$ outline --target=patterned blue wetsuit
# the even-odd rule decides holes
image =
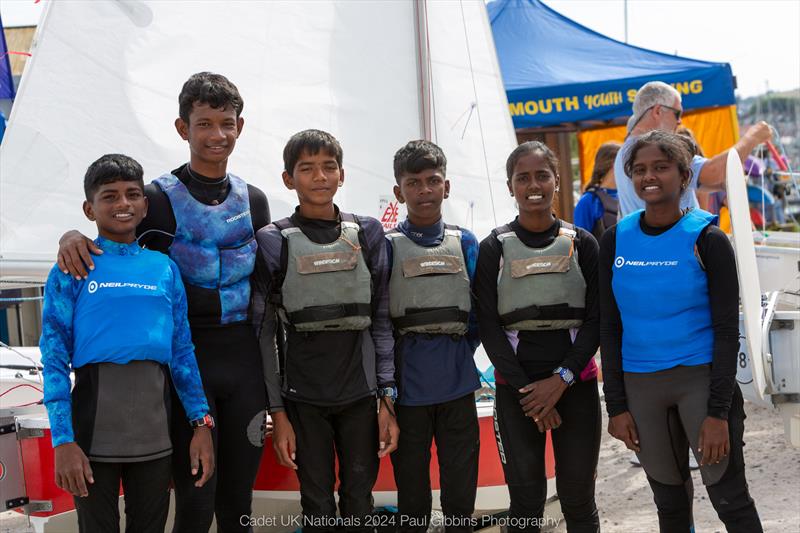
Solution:
[[[189,419],[199,418],[209,412],[194,354],[186,313],[186,296],[177,266],[163,254],[144,250],[137,244],[123,244],[99,238],[94,241],[105,253],[94,258],[96,269],[90,272],[88,279],[79,281],[53,267],[47,280],[43,313],[43,331],[40,344],[44,369],[44,399],[49,415],[54,446],[74,441],[72,401],[70,395],[70,368],[77,370],[91,365],[106,364],[127,365],[137,361],[151,361],[169,366],[171,376]],[[115,410],[117,406],[100,404],[101,410]]]

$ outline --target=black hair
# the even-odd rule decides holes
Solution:
[[[236,86],[223,75],[207,72],[201,72],[192,75],[184,84],[178,97],[179,105],[179,117],[188,124],[191,111],[195,103],[204,103],[215,109],[224,109],[229,106],[235,110],[237,119],[241,114],[244,105],[243,100]]]
[[[680,136],[690,140],[690,150],[693,156],[698,155],[704,158],[704,153],[695,136],[691,129],[684,126],[679,126],[675,133]]]
[[[308,129],[295,134],[290,138],[283,151],[284,169],[291,175],[297,162],[304,153],[313,156],[323,150],[329,155],[335,158],[340,168],[342,167],[343,153],[340,143],[334,136],[324,131],[313,129]]]
[[[595,156],[593,172],[587,187],[599,186],[606,174],[613,169],[617,153],[621,147],[620,143],[611,141],[603,144],[598,149]]]
[[[632,177],[634,163],[638,151],[647,146],[655,145],[663,153],[667,160],[676,163],[680,172],[685,178],[684,184],[688,182],[692,175],[691,166],[692,155],[690,147],[692,142],[684,136],[659,130],[654,130],[637,138],[632,144],[624,163],[624,169],[627,176]]]
[[[559,176],[558,169],[559,164],[558,157],[543,143],[539,141],[529,141],[519,145],[512,151],[507,160],[506,164],[507,178],[509,182],[512,180],[514,169],[517,163],[522,157],[531,153],[540,153],[543,157],[553,173],[557,177]]]
[[[432,142],[425,140],[415,140],[409,142],[395,153],[393,165],[394,171],[394,175],[398,184],[405,173],[416,174],[425,170],[435,169],[441,171],[444,176],[446,173],[447,160],[441,148]]]
[[[138,184],[144,191],[143,170],[140,164],[132,158],[121,154],[107,154],[102,156],[91,164],[88,168],[84,178],[84,189],[87,200],[91,202],[94,195],[101,186],[119,181],[138,182]]]

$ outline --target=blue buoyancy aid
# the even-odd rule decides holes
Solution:
[[[92,270],[78,292],[72,324],[74,337],[72,367],[78,368],[91,363],[108,363],[125,364],[133,360],[149,360],[164,364],[171,363],[174,325],[172,301],[175,275],[170,267],[170,260],[161,253],[141,249],[137,244],[126,245],[104,241],[105,253],[94,257],[96,268]]]
[[[690,210],[670,229],[659,235],[647,235],[641,230],[640,221],[643,212],[639,210],[622,219],[616,226],[616,255],[612,269],[612,287],[623,324],[622,347],[623,370],[627,372],[654,372],[682,365],[690,366],[711,363],[714,343],[707,281],[707,277],[695,253],[696,242],[701,232],[715,220],[715,216],[700,210]]]
[[[250,295],[249,275],[253,272],[257,247],[250,212],[249,196],[246,182],[229,173],[230,193],[220,205],[206,205],[193,198],[184,184],[173,174],[165,174],[154,181],[169,198],[176,220],[176,230],[173,241],[169,249],[169,255],[178,265],[187,288],[190,320],[194,323],[203,322],[203,318],[193,313],[193,287],[215,292],[219,299],[220,307],[220,323],[225,324],[246,321]]]

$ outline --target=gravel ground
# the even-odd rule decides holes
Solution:
[[[782,421],[777,412],[746,404],[747,417],[745,437],[745,454],[748,482],[767,533],[800,533],[800,450],[790,446],[784,438]],[[603,531],[607,533],[644,533],[657,531],[656,509],[642,469],[630,464],[631,453],[622,444],[604,433],[601,446],[596,493]],[[702,486],[699,473],[695,472],[695,520],[697,533],[723,532],[724,528],[715,513]],[[0,533],[20,533],[29,531],[25,518],[13,513],[0,513]],[[558,505],[556,501],[548,510],[548,516],[559,516]],[[548,530],[552,532],[567,532],[563,520],[558,527]],[[496,533],[500,528],[492,528],[484,533]]]

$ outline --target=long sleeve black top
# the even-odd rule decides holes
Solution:
[[[584,320],[573,343],[569,330],[531,331],[520,331],[518,337],[519,341],[516,352],[511,344],[501,323],[497,307],[497,284],[502,252],[502,246],[493,232],[481,242],[476,272],[475,287],[480,337],[490,359],[502,378],[516,390],[528,384],[551,376],[554,369],[560,366],[569,368],[577,378],[595,353],[599,343],[598,279],[597,275],[598,245],[594,237],[582,228],[575,228],[577,233],[575,242],[579,265],[586,283],[586,312]],[[545,232],[531,232],[522,227],[517,218],[509,224],[511,228],[526,246],[540,248],[550,245],[558,235],[562,221],[558,220]]]
[[[701,233],[696,242],[697,255],[707,275],[714,344],[711,368],[710,395],[708,403],[708,415],[722,419],[727,419],[735,384],[737,355],[739,346],[738,333],[738,281],[733,249],[727,236],[717,226],[708,226]],[[621,345],[624,327],[612,288],[613,263],[616,253],[616,226],[606,231],[601,240],[599,263],[599,280],[601,324],[600,329],[601,350],[605,400],[609,416],[615,416],[628,411],[623,378]],[[665,232],[675,225],[657,228],[646,225],[643,215],[639,223],[644,234],[655,236]],[[674,297],[680,298],[681,286],[676,286]]]

